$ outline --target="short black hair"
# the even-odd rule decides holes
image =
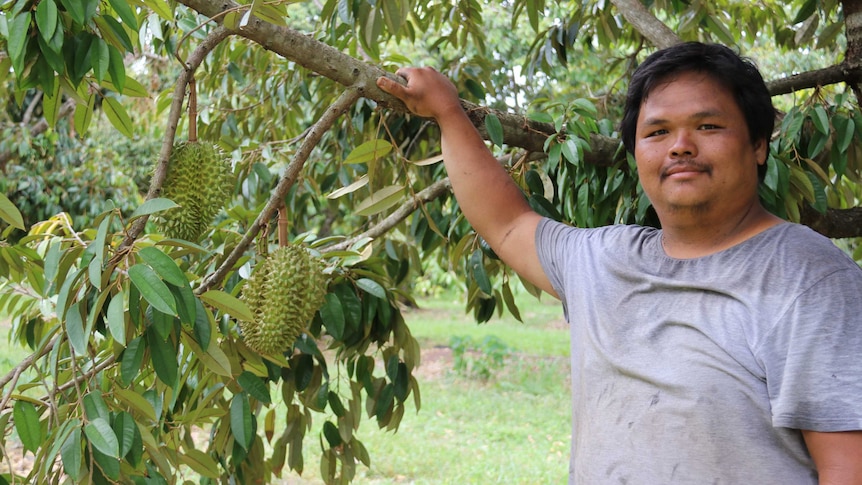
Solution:
[[[758,69],[752,61],[739,55],[727,47],[719,44],[708,44],[697,42],[687,42],[657,51],[646,58],[636,69],[631,79],[625,105],[624,115],[620,128],[623,143],[627,151],[634,155],[636,127],[642,103],[653,89],[673,76],[689,72],[703,73],[718,82],[731,92],[745,119],[752,144],[762,140],[768,144],[774,128],[776,111],[772,103],[772,98]],[[765,171],[765,164],[759,168]]]

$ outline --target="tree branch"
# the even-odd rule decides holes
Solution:
[[[860,237],[860,227],[862,227],[862,208],[859,207],[847,209],[830,209],[825,214],[818,212],[806,204],[801,211],[801,223],[829,238],[843,238]]]
[[[768,90],[773,96],[791,93],[799,90],[820,87],[834,84],[845,83],[852,84],[859,81],[862,76],[862,68],[858,67],[853,67],[845,63],[835,65],[814,71],[810,71],[771,81],[767,83]]]
[[[264,208],[241,240],[218,269],[207,277],[195,291],[200,294],[215,286],[219,285],[224,278],[251,244],[262,228],[272,219],[288,192],[295,182],[301,170],[314,148],[339,117],[351,108],[361,96],[361,88],[348,88],[341,95],[326,111],[316,123],[308,131],[306,136],[291,162],[286,169],[275,190]]]
[[[330,245],[320,250],[324,253],[331,251],[342,251],[348,249],[361,240],[367,238],[375,238],[387,232],[405,219],[424,203],[432,201],[448,193],[451,189],[451,185],[448,177],[430,185],[416,194],[385,218],[368,230],[354,237],[336,244]]]
[[[662,22],[651,13],[647,9],[640,0],[611,0],[626,20],[640,33],[655,46],[659,48],[666,48],[680,43],[681,39]]]

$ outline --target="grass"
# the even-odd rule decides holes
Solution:
[[[371,468],[359,464],[355,484],[530,484],[563,483],[567,481],[570,432],[569,336],[559,303],[546,296],[541,302],[526,294],[516,297],[524,324],[507,315],[478,326],[464,311],[464,295],[448,292],[432,297],[418,299],[419,309],[405,310],[404,317],[423,349],[423,366],[417,371],[422,397],[422,409],[417,413],[411,399],[397,434],[378,429],[373,419],[365,419],[355,436],[363,442],[371,455]],[[325,419],[315,416],[315,426],[306,437],[304,451],[306,469],[301,478],[286,470],[280,485],[320,484],[318,431]],[[4,375],[28,353],[6,339],[4,334],[0,339],[0,375]],[[451,346],[459,342],[469,347],[452,357]],[[489,368],[489,377],[470,371],[483,366]],[[459,360],[472,365],[456,371],[455,365]],[[493,357],[502,357],[498,364]]]

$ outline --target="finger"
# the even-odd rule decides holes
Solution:
[[[384,91],[397,97],[403,92],[404,88],[401,84],[391,79],[384,77],[379,77],[376,83],[379,88]]]

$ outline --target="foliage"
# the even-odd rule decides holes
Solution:
[[[315,417],[319,421],[320,469],[328,483],[348,483],[372,457],[358,436],[363,416],[388,430],[397,430],[407,406],[420,407],[419,385],[412,373],[419,362],[419,346],[403,319],[400,305],[411,302],[417,277],[430,267],[452,269],[466,286],[466,309],[481,323],[507,312],[522,320],[512,289],[524,285],[470,228],[446,190],[427,192],[442,180],[437,126],[395,110],[380,110],[375,94],[338,83],[337,65],[313,73],[310,61],[345,54],[389,69],[408,64],[433,64],[452,78],[464,99],[503,110],[519,110],[526,120],[550,127],[542,153],[530,154],[508,144],[501,116],[480,108],[490,145],[538,213],[586,227],[615,223],[657,223],[638,184],[633,160],[618,153],[599,163],[590,162],[597,139],[614,141],[626,76],[651,47],[612,2],[436,0],[286,2],[183,0],[6,0],[0,3],[0,71],[9,75],[1,88],[9,108],[2,118],[5,194],[0,200],[0,217],[7,225],[0,247],[0,314],[12,319],[14,340],[35,353],[4,379],[0,420],[6,438],[15,431],[38,465],[22,481],[49,482],[65,472],[74,482],[169,483],[200,478],[201,483],[268,482],[288,468],[300,474],[305,468],[303,444]],[[772,211],[795,221],[808,209],[821,212],[858,206],[862,171],[862,118],[851,92],[835,84],[780,97],[783,114],[760,195]],[[762,56],[769,79],[798,71],[794,58],[804,51],[808,62],[838,63],[851,40],[843,29],[844,8],[838,1],[690,2],[655,0],[648,8],[682,38],[725,42]],[[242,300],[243,286],[257,263],[278,245],[273,207],[284,204],[280,238],[309,246],[325,260],[330,281],[326,302],[291,349],[282,355],[258,355],[245,345],[236,324],[250,312]],[[155,146],[172,147],[178,131],[216,144],[229,153],[237,183],[226,207],[198,244],[170,238],[143,222],[177,205],[159,196],[167,155]],[[289,31],[254,43],[239,37],[263,23],[297,28],[315,48],[283,57],[271,52]],[[191,85],[201,94],[184,118],[180,108]],[[137,199],[141,173],[153,174],[143,203]],[[493,361],[504,350],[490,342],[480,349]],[[103,132],[101,119],[126,138],[122,143]],[[59,115],[68,101],[76,106],[69,119]],[[36,134],[39,113],[49,128]],[[193,71],[194,85],[178,82]],[[218,11],[214,21],[198,12]],[[234,35],[225,39],[218,21]]]

